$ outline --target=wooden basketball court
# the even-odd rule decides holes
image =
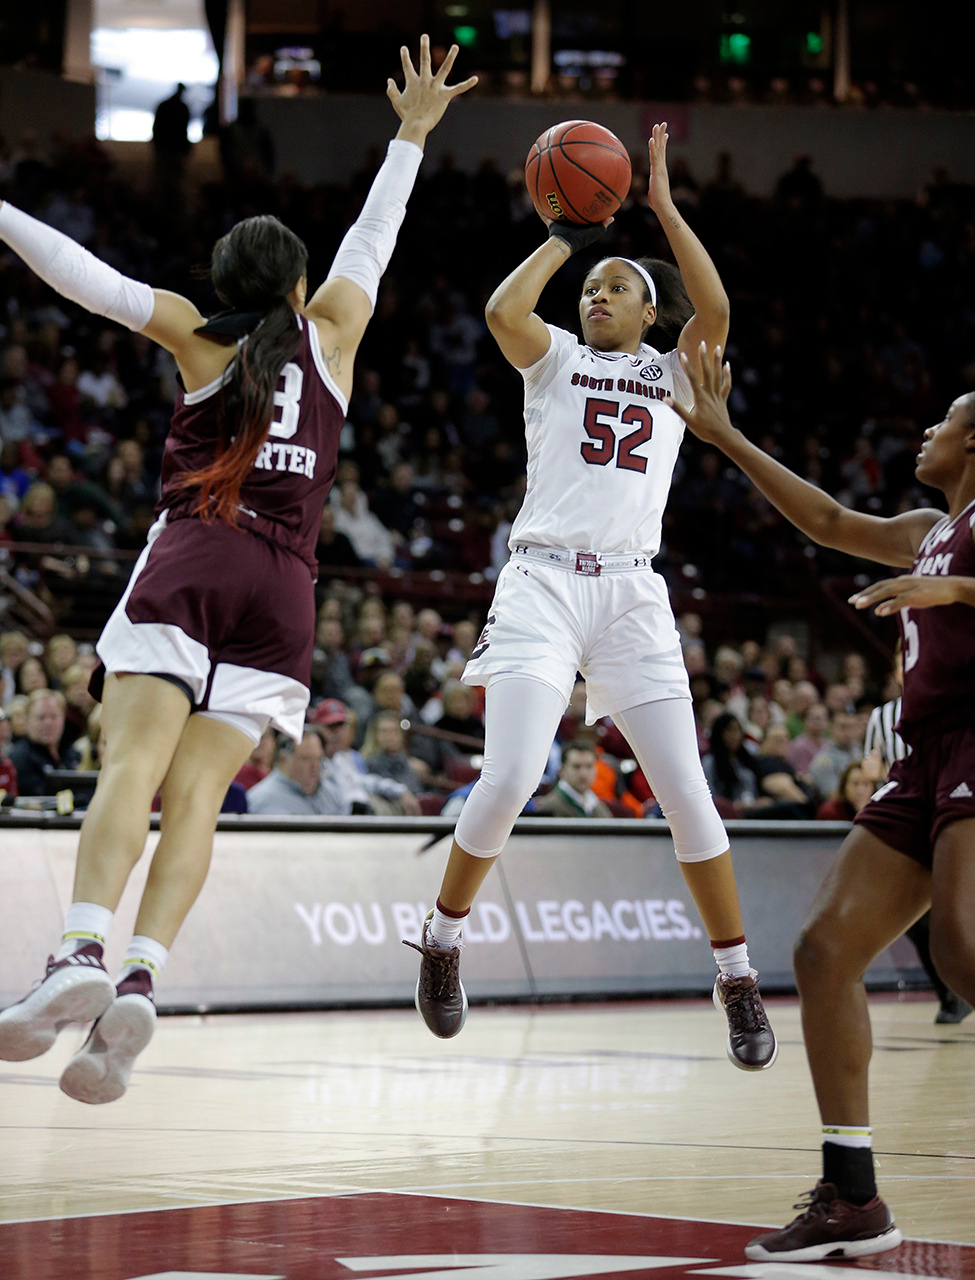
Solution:
[[[774,1068],[754,1075],[734,1070],[724,1055],[724,1021],[705,1000],[472,1009],[464,1032],[451,1043],[431,1038],[412,1009],[162,1018],[125,1098],[93,1109],[62,1096],[56,1082],[80,1035],[67,1031],[47,1056],[24,1064],[0,1064],[3,1157],[0,1161],[0,1276],[5,1280],[200,1280],[204,1277],[332,1280],[349,1275],[507,1280],[626,1274],[823,1277],[847,1269],[975,1279],[975,1016],[956,1027],[934,1026],[934,998],[874,996],[873,1124],[880,1182],[906,1239],[901,1248],[854,1265],[747,1264],[742,1248],[758,1227],[782,1225],[819,1174],[818,1122],[802,1049],[797,1002],[784,996],[768,1002],[782,1049]]]

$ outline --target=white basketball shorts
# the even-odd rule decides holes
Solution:
[[[527,674],[555,688],[568,702],[578,671],[587,683],[587,723],[650,702],[691,696],[677,630],[665,581],[649,567],[596,574],[575,572],[569,563],[551,563],[516,553],[502,569],[486,624],[462,675],[465,683],[485,686],[494,675],[505,673]]]

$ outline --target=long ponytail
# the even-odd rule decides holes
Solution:
[[[268,435],[274,406],[273,398],[282,370],[298,349],[301,330],[294,310],[287,297],[305,274],[308,254],[302,241],[274,217],[265,215],[242,220],[217,242],[212,255],[211,277],[218,296],[231,311],[197,331],[218,341],[236,340],[236,328],[245,335],[227,369],[218,404],[218,439],[215,459],[208,466],[184,475],[179,482],[183,487],[199,487],[199,497],[193,513],[205,520],[221,519],[236,526],[241,489]]]

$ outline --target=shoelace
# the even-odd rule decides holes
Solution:
[[[449,985],[455,968],[459,959],[458,950],[440,953],[434,948],[427,948],[408,940],[404,940],[406,945],[419,952],[428,963],[421,967],[421,981],[423,994],[434,1000],[442,996]]]
[[[757,987],[733,987],[729,985],[724,988],[724,1000],[727,1010],[736,1017],[740,1017],[744,1023],[743,1030],[754,1031],[763,1031],[767,1025],[767,1019],[763,1007],[757,999]]]
[[[801,1217],[822,1216],[829,1213],[831,1201],[820,1197],[821,1188],[817,1186],[807,1191],[799,1201],[794,1204],[793,1208],[801,1211]]]

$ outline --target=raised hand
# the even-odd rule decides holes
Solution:
[[[684,352],[680,353],[681,362],[694,392],[694,405],[689,407],[668,396],[665,401],[682,419],[696,437],[720,447],[735,431],[728,414],[727,400],[731,387],[730,365],[722,363],[722,348],[716,345],[709,353],[706,343],[702,341],[691,359]]]
[[[453,98],[467,91],[477,83],[477,76],[472,76],[457,85],[447,86],[446,81],[458,54],[458,45],[452,45],[435,75],[432,70],[429,35],[423,34],[420,41],[419,72],[415,69],[408,49],[404,45],[400,51],[405,83],[401,91],[391,77],[387,83],[387,95],[402,123],[396,137],[422,145],[429,132],[440,120]]]
[[[651,137],[648,144],[650,167],[648,198],[649,206],[659,215],[673,204],[666,160],[666,151],[668,138],[666,121],[653,126]]]

